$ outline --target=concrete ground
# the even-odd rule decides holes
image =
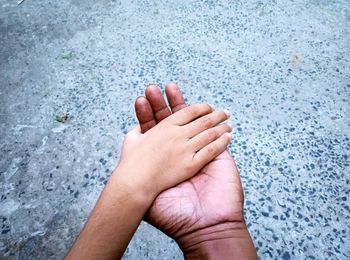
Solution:
[[[238,162],[246,195],[246,218],[260,257],[264,259],[350,259],[350,169],[349,165],[350,135],[350,2],[346,0],[205,1],[177,0],[161,1],[77,0],[43,1],[26,0],[18,6],[16,0],[0,0],[0,216],[1,220],[0,259],[61,259],[81,228],[118,159],[124,134],[136,122],[133,107],[134,98],[143,93],[145,85],[156,82],[163,87],[166,82],[175,81],[182,88],[189,103],[208,102],[231,111],[235,134],[230,149]],[[144,222],[140,227],[125,254],[124,259],[177,259],[183,256],[174,242]]]

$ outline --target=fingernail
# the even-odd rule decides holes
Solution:
[[[231,123],[227,123],[227,124],[230,128],[232,132],[233,128],[233,127]]]
[[[232,137],[232,133],[224,133],[229,137],[230,142],[231,144]]]
[[[213,109],[211,110],[215,110],[215,107],[211,104],[207,104]]]
[[[155,84],[150,84],[146,87],[146,91],[147,89],[152,90],[150,89],[156,90],[160,88]]]
[[[224,113],[228,116],[226,117],[230,117],[230,112],[228,110],[224,109]]]

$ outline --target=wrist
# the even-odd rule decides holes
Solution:
[[[131,201],[135,204],[142,208],[148,209],[150,207],[157,195],[157,192],[149,186],[147,182],[143,180],[139,173],[131,174],[122,167],[118,166],[113,172],[106,186],[106,188],[112,191],[118,190],[118,191],[123,193],[126,199]]]
[[[177,241],[184,254],[185,259],[257,259],[256,251],[248,230],[244,222],[228,222],[212,226],[187,234]]]

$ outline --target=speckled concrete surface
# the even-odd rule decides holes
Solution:
[[[350,2],[346,0],[244,1],[153,1],[83,0],[42,1],[26,0],[19,6],[15,0],[0,0],[0,214],[1,222],[0,259],[58,259],[63,256],[85,221],[119,156],[119,149],[125,133],[135,122],[132,102],[143,90],[145,85],[154,82],[163,85],[170,81],[176,81],[184,91],[189,103],[208,102],[231,111],[236,132],[230,148],[240,167],[246,195],[246,217],[260,257],[264,259],[350,259],[350,198],[349,136],[350,50]],[[125,255],[125,259],[176,259],[182,256],[174,242],[147,224],[142,224]],[[68,113],[68,122],[60,123],[55,119],[62,119]]]

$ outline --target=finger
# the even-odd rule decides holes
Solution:
[[[223,152],[224,152],[228,145],[231,141],[231,134],[229,133],[224,133],[223,135],[214,141],[204,147],[196,153],[193,157],[193,161],[196,170],[199,170],[204,167],[204,166],[215,158]]]
[[[221,124],[219,125],[214,127],[206,130],[189,140],[190,145],[193,147],[193,152],[196,152],[222,136],[222,135],[226,133],[230,133],[232,130],[232,126],[228,124]]]
[[[156,121],[159,122],[170,115],[171,115],[171,112],[168,107],[159,87],[155,85],[149,85],[146,89],[146,97],[150,104],[152,108]]]
[[[135,109],[136,115],[140,125],[141,132],[144,133],[156,125],[157,123],[155,118],[153,112],[151,105],[148,100],[144,97],[138,97],[135,102]]]
[[[185,107],[187,107],[186,106],[183,95],[182,94],[177,84],[173,83],[170,83],[166,85],[165,93],[166,92],[167,99],[172,111],[172,113],[174,113]]]
[[[212,112],[214,110],[213,109],[210,105],[206,104],[196,104],[194,105],[188,106],[175,113],[171,116],[170,115],[168,123],[169,122],[173,124],[178,125],[180,126],[185,125],[202,116],[204,116]]]
[[[191,138],[208,129],[215,126],[228,119],[229,117],[229,113],[226,109],[222,111],[215,111],[211,113],[201,117],[192,122],[187,125],[185,130],[187,135]]]

